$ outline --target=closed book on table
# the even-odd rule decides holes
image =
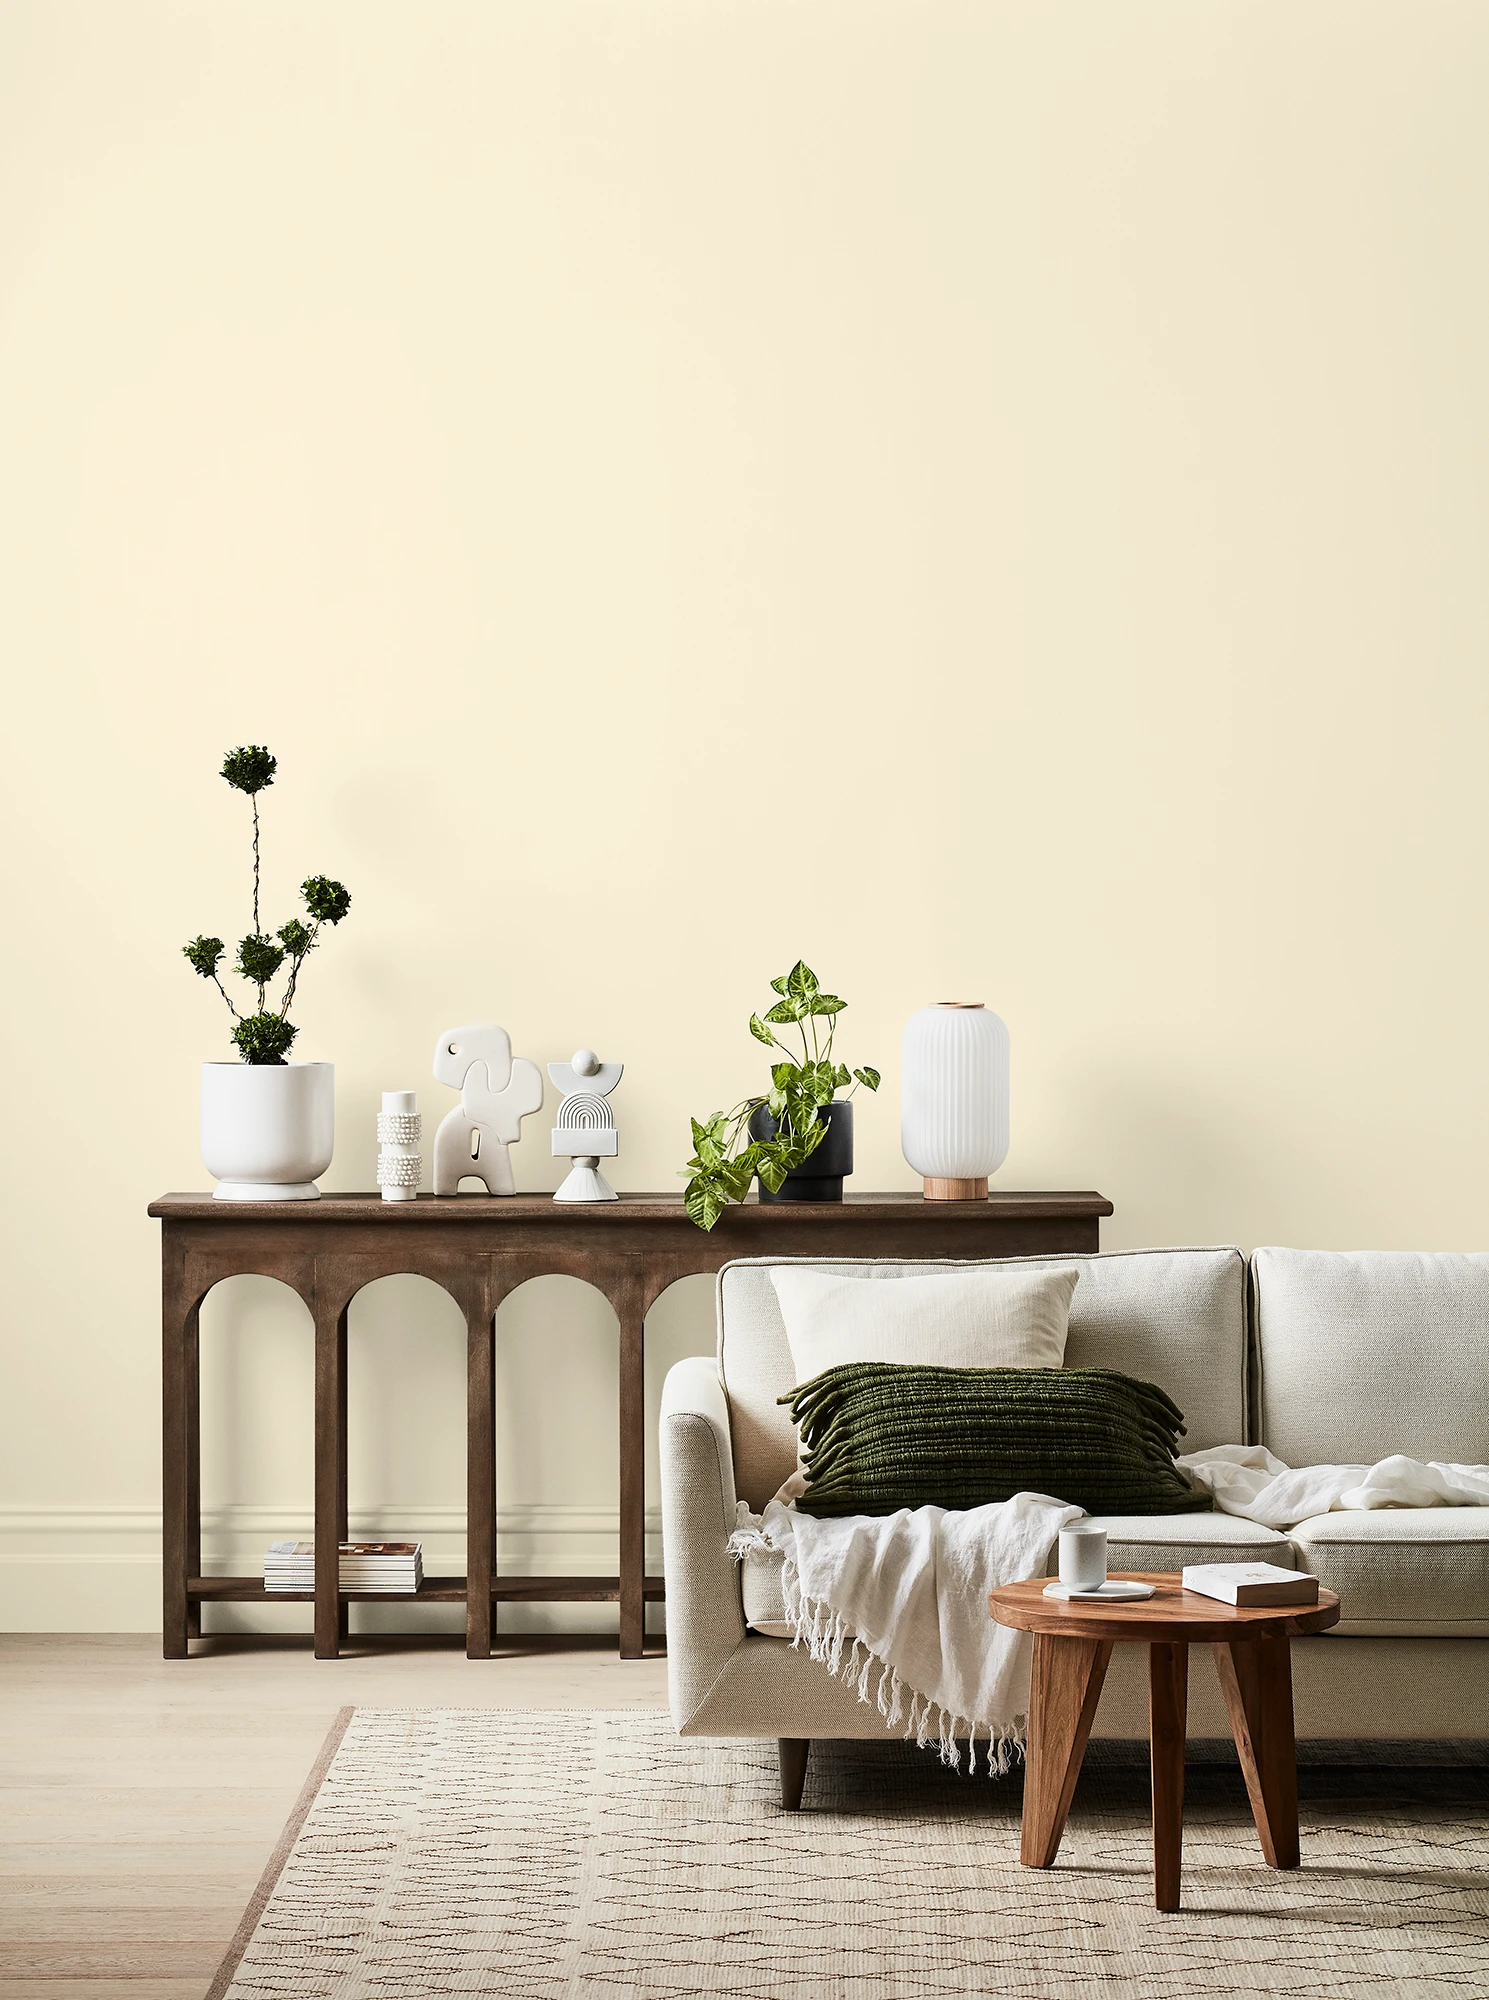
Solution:
[[[1216,1564],[1186,1566],[1181,1573],[1184,1589],[1239,1607],[1313,1605],[1318,1602],[1319,1585],[1315,1576],[1266,1563]]]

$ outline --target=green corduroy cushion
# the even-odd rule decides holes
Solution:
[[[799,1511],[818,1515],[883,1514],[927,1504],[961,1510],[1010,1498],[1023,1490],[1043,1493],[1098,1514],[1170,1514],[1210,1509],[1210,1496],[1195,1492],[1174,1464],[1183,1415],[1162,1389],[1109,1369],[960,1368],[851,1362],[830,1368],[783,1397],[801,1433],[808,1491],[796,1503]]]

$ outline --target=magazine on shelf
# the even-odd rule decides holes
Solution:
[[[408,1594],[418,1590],[423,1583],[422,1544],[418,1542],[369,1542],[339,1544],[338,1585],[341,1590],[368,1593]],[[265,1591],[306,1592],[314,1590],[314,1542],[309,1540],[283,1540],[272,1543],[264,1558]]]

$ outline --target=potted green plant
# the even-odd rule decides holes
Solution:
[[[778,999],[763,1016],[750,1016],[750,1033],[780,1057],[772,1066],[770,1089],[704,1121],[691,1120],[694,1154],[686,1169],[685,1205],[691,1221],[710,1231],[729,1202],[743,1201],[753,1180],[758,1180],[761,1201],[841,1200],[842,1184],[853,1165],[853,1095],[859,1085],[877,1091],[881,1073],[869,1067],[851,1070],[834,1059],[836,1020],[848,1003],[822,991],[815,973],[800,960],[790,972],[769,982]],[[795,1030],[802,1044],[799,1056],[775,1030]]]
[[[308,922],[293,916],[271,935],[263,932],[260,914],[260,829],[258,796],[273,783],[278,761],[263,745],[247,745],[228,752],[220,773],[232,789],[249,796],[252,806],[252,930],[239,941],[229,970],[246,981],[252,995],[240,1008],[222,983],[224,941],[200,934],[181,949],[197,974],[217,986],[233,1021],[230,1038],[240,1054],[238,1062],[205,1062],[202,1067],[201,1130],[203,1160],[218,1182],[216,1198],[250,1200],[316,1198],[315,1177],[329,1166],[334,1143],[334,1066],[324,1062],[294,1063],[287,1060],[299,1028],[288,1019],[306,958],[317,945],[326,926],[336,927],[348,912],[351,896],[342,884],[324,876],[309,876],[300,887]],[[270,999],[269,988],[282,971],[286,979],[277,1004]]]

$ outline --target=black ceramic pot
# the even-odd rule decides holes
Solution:
[[[790,1169],[779,1191],[772,1193],[756,1181],[761,1203],[784,1202],[842,1201],[844,1178],[853,1171],[853,1104],[847,1100],[836,1100],[818,1113],[827,1125],[827,1133],[802,1166]],[[771,1139],[777,1134],[777,1122],[763,1105],[753,1114],[748,1127],[751,1139]]]

